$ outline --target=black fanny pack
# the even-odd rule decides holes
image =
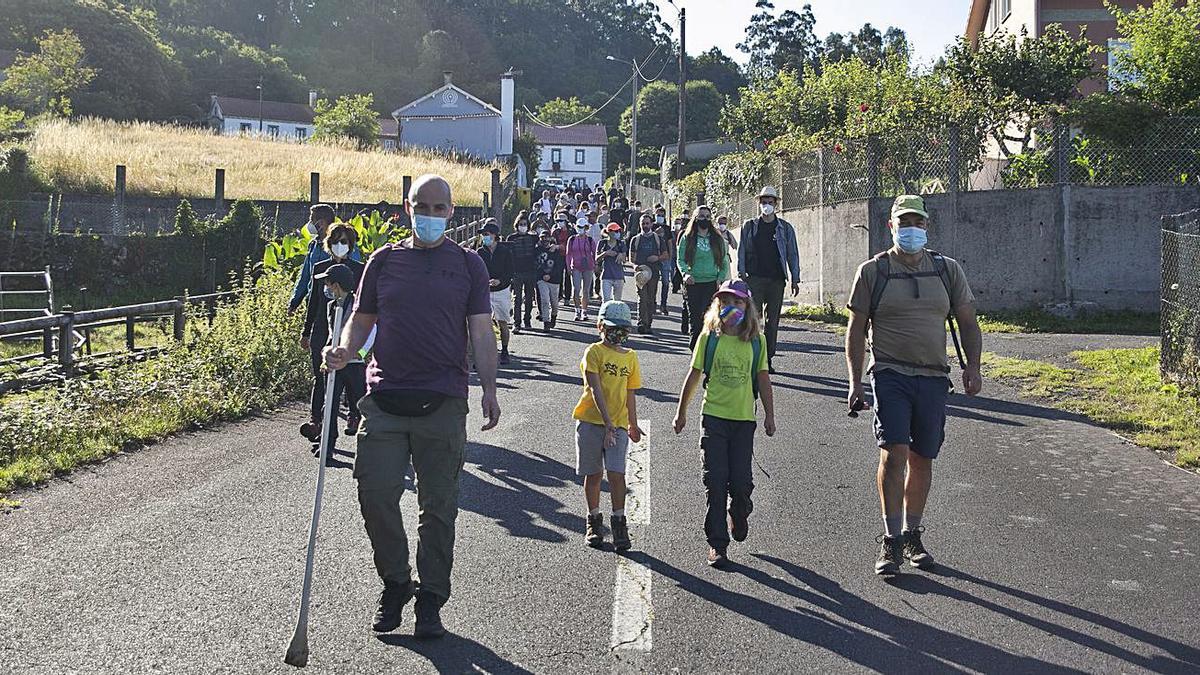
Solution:
[[[371,393],[370,398],[383,412],[393,415],[407,417],[421,417],[429,415],[438,410],[448,396],[439,392],[420,390],[386,390]]]

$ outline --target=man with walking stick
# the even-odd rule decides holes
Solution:
[[[445,238],[446,225],[454,210],[450,186],[441,176],[425,175],[414,181],[405,204],[413,223],[413,236],[402,243],[387,245],[373,254],[364,272],[355,307],[340,345],[325,352],[325,362],[333,371],[343,367],[376,327],[375,353],[368,369],[368,393],[359,406],[364,418],[358,440],[355,468],[361,512],[374,553],[375,565],[384,585],[372,628],[388,633],[401,625],[403,607],[416,595],[414,635],[421,639],[444,635],[439,610],[449,597],[461,467],[465,448],[468,387],[467,342],[469,337],[482,390],[483,431],[496,427],[501,413],[496,395],[497,356],[492,324],[488,271],[480,256]],[[415,472],[419,519],[416,559],[419,585],[412,580],[408,543],[399,505],[410,460]]]

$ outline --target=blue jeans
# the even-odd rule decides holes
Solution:
[[[665,306],[667,302],[670,285],[675,269],[674,259],[661,261],[661,267],[662,271],[660,293],[660,304]]]

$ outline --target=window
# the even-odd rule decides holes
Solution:
[[[562,150],[559,148],[555,148],[551,150],[551,162],[557,164],[561,163],[562,159]]]
[[[575,164],[585,164],[585,149],[575,149]]]
[[[1123,84],[1128,84],[1137,80],[1136,75],[1122,68],[1120,61],[1120,54],[1127,52],[1132,48],[1127,40],[1109,39],[1107,43],[1107,61],[1108,87],[1109,91],[1119,88]]]
[[[999,7],[999,21],[1004,22],[1011,14],[1011,0],[995,0]]]
[[[308,134],[306,127],[296,127],[296,138],[302,141],[306,139]]]
[[[252,129],[252,124],[245,122],[240,124],[239,132],[243,134],[247,134],[251,133]]]
[[[279,125],[268,125],[267,128],[268,135],[276,139],[279,135],[280,131]]]

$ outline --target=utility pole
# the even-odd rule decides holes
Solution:
[[[627,199],[632,201],[635,197],[635,193],[637,180],[636,176],[637,166],[637,142],[638,120],[638,103],[639,87],[641,76],[634,58],[634,65],[632,119],[631,152],[630,187]]]
[[[263,129],[263,78],[260,76],[258,83],[256,87],[258,95],[258,104],[259,120],[258,131],[261,136]]]
[[[686,157],[686,105],[687,101],[686,88],[687,79],[686,66],[686,12],[685,8],[679,8],[680,41],[679,62],[679,96],[678,137],[676,178],[681,180],[684,176]]]

